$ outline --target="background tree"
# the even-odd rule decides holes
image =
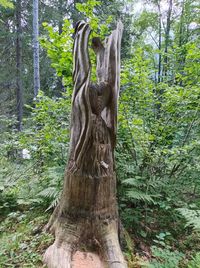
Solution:
[[[22,24],[21,11],[21,0],[20,0],[16,2],[16,67],[17,71],[16,76],[16,80],[17,100],[16,98],[17,104],[17,127],[20,132],[22,130],[22,126],[23,106],[23,100],[22,81],[22,29],[21,22]]]
[[[33,0],[33,59],[34,77],[34,98],[36,98],[39,90],[40,88],[40,80],[39,63],[39,28],[38,11],[39,6],[38,5],[38,0]]]

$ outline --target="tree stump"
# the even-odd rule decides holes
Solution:
[[[116,28],[106,40],[102,44],[99,38],[92,38],[92,46],[97,56],[97,84],[90,83],[91,65],[88,50],[88,42],[91,30],[88,24],[83,22],[78,22],[75,30],[74,49],[73,54],[74,68],[73,72],[74,86],[72,101],[70,151],[68,164],[66,169],[63,190],[60,202],[54,211],[47,226],[47,230],[49,230],[55,234],[55,242],[47,250],[44,256],[44,261],[49,268],[68,268],[72,267],[72,256],[82,244],[87,245],[95,245],[98,249],[99,256],[102,256],[105,266],[111,268],[125,268],[127,266],[120,248],[118,236],[118,211],[116,197],[116,179],[114,163],[114,150],[116,139],[117,105],[119,90],[120,66],[120,51],[122,32],[123,27],[121,22],[118,23]]]

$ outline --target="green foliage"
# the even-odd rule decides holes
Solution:
[[[183,259],[184,256],[185,255],[177,251],[172,251],[166,248],[164,249],[154,246],[152,246],[151,249],[152,250],[152,254],[155,259],[151,261],[149,265],[146,266],[149,268],[175,268],[179,267],[179,264],[182,259]]]
[[[194,42],[190,42],[185,46],[186,52],[186,60],[184,68],[184,75],[183,79],[184,83],[188,84],[189,85],[199,85],[200,83],[200,77],[199,64],[200,54],[198,45]]]
[[[36,161],[39,161],[38,165],[42,167],[45,161],[45,164],[49,163],[52,167],[51,161],[58,164],[64,164],[66,160],[67,145],[69,141],[70,107],[71,99],[71,95],[68,93],[64,94],[62,98],[52,99],[46,96],[41,92],[40,92],[34,108],[27,106],[31,111],[31,118],[28,118],[25,122],[28,127],[21,133],[20,138],[20,144],[29,150],[31,154]]]
[[[1,198],[0,211],[5,215],[11,211],[15,210],[17,206],[27,207],[30,206],[41,206],[45,209],[50,208],[54,208],[58,202],[63,181],[64,171],[67,159],[67,154],[69,138],[70,105],[71,99],[70,93],[64,94],[62,98],[52,99],[40,92],[36,101],[34,107],[27,106],[31,111],[31,117],[24,121],[25,128],[21,133],[17,133],[15,129],[11,132],[4,131],[3,142],[1,145],[0,191]],[[22,159],[22,149],[26,149],[29,153],[31,159]],[[8,121],[7,124],[12,126],[15,121]]]
[[[0,6],[3,6],[5,8],[13,8],[13,3],[11,1],[5,0],[0,0]]]
[[[18,267],[16,266],[25,267],[42,267],[42,256],[47,245],[52,242],[53,239],[51,235],[42,232],[42,229],[49,215],[40,216],[38,211],[31,211],[28,213],[23,213],[16,211],[17,212],[10,213],[5,220],[1,222],[0,227],[0,267]]]
[[[126,195],[128,199],[138,201],[145,201],[149,203],[154,202],[152,196],[147,193],[144,192],[145,187],[146,188],[143,181],[142,182],[142,178],[140,177],[135,176],[135,178],[131,178],[123,180],[122,183],[128,186],[129,190],[127,190]],[[143,189],[143,191],[139,190],[142,189]]]
[[[26,172],[26,177],[34,176],[33,179],[27,184],[23,178],[18,182],[18,186],[24,183],[28,186],[23,188],[23,194],[21,190],[19,195],[24,196],[20,199],[22,204],[25,196],[28,194],[30,203],[37,203],[46,206],[54,207],[57,203],[62,186],[65,165],[66,165],[68,145],[69,141],[69,132],[70,108],[71,96],[67,93],[61,98],[55,99],[51,99],[40,92],[34,108],[30,107],[32,112],[32,116],[27,123],[30,126],[20,134],[20,145],[29,150],[32,159],[35,159],[33,164],[31,159],[30,161],[33,165],[28,175]]]
[[[122,90],[120,96],[118,122],[119,120],[118,141],[116,151],[116,155],[118,182],[118,192],[120,203],[120,214],[127,228],[141,239],[152,240],[157,229],[171,233],[170,243],[178,247],[175,237],[177,238],[181,233],[185,237],[184,222],[175,208],[184,207],[186,203],[190,204],[195,203],[199,210],[199,204],[198,200],[199,190],[199,131],[198,125],[199,119],[199,95],[200,93],[197,80],[192,80],[196,82],[192,85],[189,80],[190,76],[185,69],[182,79],[184,86],[177,83],[173,84],[164,82],[157,84],[154,75],[153,61],[151,56],[152,50],[149,46],[138,47],[136,46],[133,51],[132,58],[123,62],[121,78]],[[188,61],[192,69],[196,68],[192,61]],[[189,50],[185,50],[187,54],[186,58],[189,57]],[[179,74],[179,70],[175,70],[175,76]],[[198,59],[198,52],[195,51],[196,56]],[[177,51],[173,51],[175,56]]]
[[[184,261],[185,255],[177,250],[175,250],[169,245],[169,241],[171,234],[172,233],[166,232],[162,232],[157,235],[156,234],[156,239],[152,240],[157,244],[153,246],[151,246],[151,250],[152,258],[148,264],[144,265],[145,267],[152,268],[175,268],[182,267],[182,262]]]
[[[89,22],[91,27],[94,31],[98,29],[99,20],[98,17],[95,16],[94,11],[95,7],[99,6],[100,5],[100,1],[90,0],[89,0],[85,3],[76,3],[76,8],[88,18],[89,18]]]
[[[72,50],[73,42],[72,35],[74,30],[71,26],[70,22],[66,19],[64,22],[62,29],[62,33],[59,34],[58,31],[55,31],[54,27],[45,22],[43,22],[43,26],[46,31],[47,31],[48,35],[44,35],[40,39],[40,44],[47,50],[47,54],[48,56],[51,60],[51,65],[56,71],[57,76],[62,76],[64,77],[63,81],[68,91],[71,91],[72,81],[72,75],[71,77],[72,69]]]
[[[48,57],[51,59],[51,65],[56,71],[57,76],[61,77],[67,91],[72,93],[72,56],[73,40],[72,36],[74,31],[69,20],[65,18],[62,28],[62,33],[57,32],[54,27],[46,22],[43,22],[43,26],[47,33],[40,38],[40,44],[47,52]],[[104,38],[109,32],[109,25],[112,20],[112,16],[108,16],[105,22],[101,23],[100,19],[95,15],[94,11],[96,7],[100,5],[99,1],[90,0],[85,3],[76,3],[76,8],[82,13],[89,19],[88,23],[89,23],[92,31],[91,38],[95,36],[100,36],[98,37]],[[94,53],[90,48],[91,60],[93,62],[95,62],[95,58]],[[95,68],[93,68],[93,73],[95,73]]]
[[[193,257],[192,256],[192,260],[189,261],[187,267],[188,268],[199,268],[200,266],[200,252],[196,252],[198,253]]]
[[[102,24],[100,19],[97,15],[96,17],[95,11],[96,7],[101,6],[101,1],[89,0],[85,3],[76,3],[76,8],[88,18],[88,23],[89,23],[92,30],[93,31],[91,36],[93,37],[95,36],[99,36],[102,38],[104,38],[106,34],[110,33],[109,32],[109,25],[112,21],[112,16],[108,16],[106,20]]]
[[[186,223],[185,227],[192,227],[194,230],[199,231],[200,231],[200,210],[195,210],[184,208],[180,208],[176,210],[179,212],[180,212],[180,213],[185,219],[187,223]]]

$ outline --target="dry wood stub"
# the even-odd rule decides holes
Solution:
[[[47,250],[44,256],[44,261],[49,268],[71,268],[72,254],[84,243],[86,247],[91,244],[97,246],[98,252],[103,259],[106,267],[113,268],[125,268],[127,266],[120,248],[118,237],[118,217],[116,197],[116,178],[114,170],[114,163],[113,152],[115,144],[116,133],[117,102],[119,89],[120,49],[122,30],[122,24],[118,23],[117,27],[102,45],[99,39],[93,40],[93,47],[97,55],[97,72],[98,84],[95,85],[90,83],[90,78],[91,66],[88,51],[88,42],[90,31],[89,25],[83,22],[78,22],[76,29],[76,34],[74,44],[74,69],[73,73],[74,83],[74,88],[72,104],[70,154],[69,160],[65,175],[63,193],[59,204],[51,217],[47,227],[50,231],[55,233],[55,242]]]

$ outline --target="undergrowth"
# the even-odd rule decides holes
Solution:
[[[0,267],[2,268],[7,267],[11,268],[22,267],[33,268],[38,267],[44,267],[42,261],[42,256],[45,250],[52,241],[53,237],[47,233],[43,232],[43,228],[47,221],[49,215],[37,210],[31,210],[27,212],[22,212],[18,211],[9,213],[5,219],[0,223]]]

